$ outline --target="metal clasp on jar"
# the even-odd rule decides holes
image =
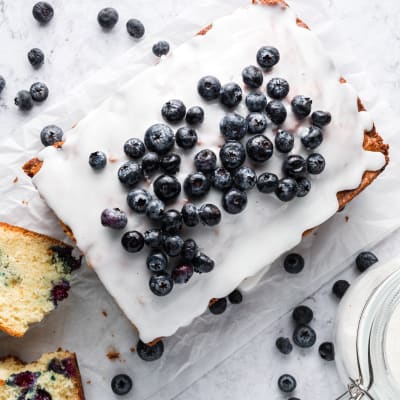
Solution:
[[[345,400],[343,399],[352,400],[361,400],[365,398],[366,399],[374,400],[374,399],[368,392],[368,390],[362,387],[362,379],[354,380],[350,378],[351,383],[348,384],[348,391],[336,399],[337,400]]]

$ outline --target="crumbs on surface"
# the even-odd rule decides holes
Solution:
[[[107,355],[108,359],[111,360],[115,360],[120,358],[120,353],[113,347],[111,347],[106,355]]]
[[[348,222],[350,218],[347,214],[345,217],[345,222]]]
[[[13,183],[17,183],[18,181],[18,177],[15,177],[13,181]]]
[[[86,383],[87,384],[91,384],[91,380],[87,380]]]
[[[135,347],[131,347],[130,350],[130,352],[134,353],[136,350],[136,348]]]
[[[109,316],[108,315],[107,311],[103,310],[102,311],[102,315],[105,317]]]
[[[28,205],[30,203],[26,200],[22,200],[22,204],[24,205]]]
[[[118,162],[118,158],[114,157],[109,157],[109,161],[110,163],[114,163]]]

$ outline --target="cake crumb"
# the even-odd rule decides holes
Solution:
[[[30,203],[26,200],[22,200],[22,204],[24,205],[28,205]]]
[[[74,123],[71,127],[71,129],[74,129],[77,125],[77,123]]]
[[[13,181],[13,183],[17,183],[18,181],[18,177],[15,177]]]
[[[350,218],[350,217],[346,215],[345,218],[345,222],[348,222]]]
[[[87,380],[86,383],[87,384],[91,384],[91,380]]]
[[[102,315],[105,317],[109,316],[108,315],[108,313],[104,310],[102,310]]]
[[[109,157],[109,161],[110,163],[114,163],[118,162],[118,158],[114,157],[110,156],[112,157]]]
[[[120,353],[113,347],[111,347],[108,352],[107,355],[108,359],[111,360],[115,360],[120,358]]]
[[[130,350],[130,352],[134,353],[136,350],[136,348],[135,347],[131,347]]]

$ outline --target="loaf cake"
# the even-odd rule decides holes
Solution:
[[[80,258],[73,258],[72,253],[73,248],[61,242],[46,236],[4,223],[0,223],[0,329],[12,336],[23,336],[31,324],[42,321],[45,315],[54,309],[58,303],[67,297],[70,286],[71,271],[80,266]]]
[[[76,354],[61,350],[56,352],[43,354],[39,360],[28,364],[23,362],[17,358],[12,356],[7,357],[0,360],[0,400],[85,400]]]
[[[205,310],[210,299],[224,297],[234,290],[243,280],[256,274],[284,253],[299,243],[305,234],[328,219],[375,179],[388,163],[388,149],[376,131],[373,123],[354,90],[341,76],[318,39],[282,0],[260,0],[216,21],[191,40],[177,48],[158,64],[142,72],[64,135],[63,143],[44,149],[37,158],[28,162],[24,168],[49,206],[64,224],[105,286],[137,329],[143,342],[148,343],[157,338],[173,334],[179,327],[187,325]],[[218,155],[225,139],[219,132],[220,122],[227,113],[247,114],[244,98],[254,90],[243,84],[241,73],[246,66],[256,63],[256,52],[264,46],[272,46],[280,51],[280,61],[271,68],[264,68],[261,73],[265,83],[278,76],[290,82],[290,90],[281,101],[288,111],[287,119],[278,126],[270,121],[264,135],[273,142],[279,128],[291,132],[296,139],[291,153],[307,157],[310,152],[302,146],[302,139],[310,124],[310,118],[299,118],[290,111],[295,96],[304,95],[312,99],[312,109],[330,111],[331,123],[323,128],[323,141],[317,148],[327,162],[322,174],[308,178],[312,186],[306,197],[286,202],[256,190],[247,193],[247,207],[238,215],[223,211],[221,225],[182,230],[185,237],[193,237],[212,261],[209,273],[186,275],[167,296],[155,296],[149,288],[150,273],[146,267],[147,251],[131,253],[122,248],[121,239],[127,231],[144,232],[152,226],[145,217],[131,210],[126,201],[128,192],[118,179],[118,170],[130,159],[124,151],[124,143],[131,137],[143,139],[150,126],[164,122],[160,110],[172,99],[181,99],[186,106],[201,106],[204,111],[204,121],[195,126],[199,140],[193,150],[173,149],[181,158],[180,168],[175,177],[182,183],[195,169],[193,158],[200,150],[207,149]],[[223,83],[234,82],[240,85],[244,100],[231,110],[215,101],[206,101],[197,91],[199,79],[210,75],[215,76]],[[167,207],[179,210],[190,200],[198,207],[204,202],[220,205],[222,195],[212,188],[203,199],[192,198],[183,190]],[[254,168],[257,174],[269,172],[280,176],[287,156],[276,151],[266,163],[256,164],[246,161],[245,165]],[[113,207],[125,218],[120,230],[113,230],[100,224],[100,216]],[[89,155],[98,151],[105,155],[103,169],[95,170],[88,163]],[[135,187],[145,189],[154,197],[153,189],[158,173],[139,182]],[[174,131],[185,123],[170,125]],[[265,92],[264,86],[258,90]]]

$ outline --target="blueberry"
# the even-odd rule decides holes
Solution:
[[[32,84],[30,88],[30,93],[33,100],[38,102],[42,102],[46,100],[49,94],[49,90],[45,83],[37,82],[33,84]]]
[[[340,280],[336,281],[332,288],[332,291],[335,296],[339,299],[340,299],[343,297],[350,286],[350,285],[347,281],[343,280]]]
[[[247,95],[245,100],[246,104],[247,107],[250,112],[258,112],[263,111],[266,109],[267,103],[267,99],[265,95],[263,93],[259,92],[252,92]]]
[[[6,85],[6,82],[3,76],[0,75],[0,94],[3,91]]]
[[[374,264],[378,262],[378,258],[371,252],[365,251],[367,252],[362,252],[357,256],[356,261],[356,265],[358,270],[362,273],[364,272]]]
[[[198,198],[202,197],[208,193],[211,185],[209,179],[201,172],[194,172],[196,173],[189,174],[184,181],[184,190],[189,198]]]
[[[290,253],[285,257],[284,262],[284,268],[288,273],[295,274],[299,273],[303,270],[304,266],[304,259],[300,254],[294,253]]]
[[[276,100],[281,100],[287,96],[288,94],[290,89],[289,84],[285,79],[281,78],[272,78],[267,84],[267,92],[268,96]]]
[[[147,230],[144,234],[144,243],[149,247],[152,249],[158,249],[162,246],[163,240],[163,234],[161,230],[159,229],[149,229],[151,230]]]
[[[335,355],[334,344],[330,342],[323,342],[319,347],[319,353],[322,359],[326,360],[327,361],[334,361],[335,357]]]
[[[161,113],[164,119],[169,122],[173,123],[181,121],[185,118],[186,112],[186,108],[184,104],[181,100],[173,99],[168,101],[164,104],[162,108]]]
[[[313,346],[316,342],[316,334],[315,332],[310,326],[306,325],[299,325],[295,330],[293,334],[293,340],[295,344],[299,347],[304,348],[309,348]]]
[[[307,306],[302,305],[297,307],[293,310],[292,316],[297,325],[306,325],[310,323],[313,320],[314,316],[312,309]]]
[[[179,211],[172,209],[171,210],[167,210],[164,214],[161,220],[161,224],[163,232],[164,232],[171,235],[178,233],[182,228],[183,224],[183,219],[182,215]]]
[[[290,201],[295,198],[298,190],[298,186],[296,181],[292,178],[284,178],[280,180],[279,179],[278,185],[275,191],[276,196],[282,201],[286,202]]]
[[[222,163],[225,168],[229,170],[235,169],[241,166],[244,162],[246,157],[245,150],[243,146],[240,142],[234,141],[229,141],[223,145],[220,151],[219,155]]]
[[[27,56],[29,62],[33,67],[38,68],[44,63],[44,53],[38,48],[34,48],[29,51]]]
[[[291,353],[293,349],[293,346],[288,338],[279,337],[276,341],[276,343],[275,343],[278,350],[283,354],[287,355]]]
[[[311,115],[312,124],[316,126],[322,127],[329,124],[331,121],[331,115],[329,112],[319,111],[314,111]]]
[[[220,122],[220,131],[226,140],[240,140],[246,135],[247,131],[247,124],[246,119],[242,116],[236,113],[229,113],[224,116]]]
[[[264,173],[260,175],[259,176],[257,182],[257,189],[262,193],[273,193],[277,189],[279,181],[279,179],[275,174],[271,173]]]
[[[198,214],[202,223],[208,226],[214,226],[219,224],[221,220],[221,212],[218,207],[212,204],[204,204],[198,209]]]
[[[217,159],[217,157],[214,152],[208,149],[204,149],[197,153],[194,158],[194,163],[197,170],[206,173],[212,172],[216,167]]]
[[[191,262],[196,255],[197,255],[199,250],[196,242],[192,239],[189,239],[185,240],[181,251],[181,255],[183,259],[187,262]]]
[[[256,184],[257,180],[257,178],[256,174],[254,170],[246,166],[242,166],[236,170],[233,176],[233,180],[235,187],[243,191],[245,191],[253,189]]]
[[[310,98],[302,95],[297,95],[292,99],[291,104],[293,113],[295,114],[298,119],[303,119],[305,118],[311,113],[312,101]]]
[[[268,103],[266,107],[266,113],[269,118],[274,124],[279,125],[283,123],[286,119],[287,115],[287,112],[285,106],[280,101],[274,100]]]
[[[163,172],[167,174],[175,174],[179,171],[181,162],[181,158],[178,154],[174,153],[169,153],[160,157],[160,166]]]
[[[143,177],[143,173],[141,165],[139,163],[132,161],[127,161],[119,168],[118,173],[118,177],[121,183],[129,187],[136,185]]]
[[[143,236],[140,232],[136,231],[130,231],[128,232],[127,232],[122,236],[121,241],[123,248],[128,252],[129,252],[133,253],[138,252],[143,248],[144,244],[144,240]]]
[[[51,299],[56,307],[59,302],[60,302],[68,297],[68,293],[70,289],[70,284],[67,280],[63,279],[62,281],[54,285],[51,291],[50,299]]]
[[[49,392],[43,389],[39,388],[37,388],[36,390],[35,397],[34,396],[33,400],[52,400],[52,397]]]
[[[294,391],[296,389],[297,383],[294,377],[288,374],[285,374],[280,377],[278,381],[278,386],[281,391],[285,393],[290,393]]]
[[[262,85],[263,81],[263,73],[258,67],[251,65],[243,69],[242,74],[243,81],[245,84],[251,88],[258,88]]]
[[[312,153],[314,154],[309,155],[306,162],[307,162],[307,171],[311,174],[318,174],[322,173],[325,168],[325,161],[324,157],[320,154],[316,153]]]
[[[64,134],[62,129],[55,125],[48,125],[43,128],[40,135],[41,141],[44,146],[49,146],[53,145],[58,142],[62,141],[63,134]]]
[[[221,314],[226,310],[227,306],[227,302],[226,298],[221,298],[211,303],[208,308],[209,308],[209,310],[212,314],[217,315]]]
[[[146,150],[143,141],[137,138],[130,138],[125,142],[124,147],[124,151],[126,155],[134,159],[139,159],[143,157],[145,153]]]
[[[167,270],[168,266],[168,260],[165,254],[161,252],[153,252],[147,257],[146,262],[147,268],[152,272],[157,273],[162,272]]]
[[[31,110],[34,104],[31,95],[29,91],[25,90],[22,90],[17,93],[17,95],[14,100],[15,105],[18,106],[21,111],[27,111]]]
[[[304,177],[299,177],[295,179],[298,186],[298,190],[296,196],[302,198],[300,197],[305,197],[309,192],[311,189],[311,182],[308,178]]]
[[[219,190],[224,191],[230,188],[231,188],[233,182],[232,177],[229,171],[224,168],[220,167],[218,167],[213,171],[210,180],[211,178],[211,183],[213,187]]]
[[[258,50],[256,58],[257,58],[257,62],[262,68],[266,68],[267,69],[271,68],[278,63],[280,59],[280,55],[278,50],[274,47],[268,46],[263,46]]]
[[[170,236],[165,239],[164,244],[164,249],[168,256],[172,257],[176,257],[180,254],[183,247],[184,241],[180,236],[174,235],[175,236]]]
[[[278,151],[282,153],[288,153],[293,149],[294,145],[294,138],[293,134],[287,131],[281,129],[277,131],[277,133],[275,137],[275,146]]]
[[[158,170],[159,166],[159,157],[156,153],[150,152],[146,154],[145,154],[142,159],[142,169],[145,174],[150,174]]]
[[[172,272],[172,278],[176,284],[184,284],[188,282],[192,276],[193,274],[193,267],[190,265],[178,265]]]
[[[191,203],[186,203],[182,208],[182,217],[185,225],[191,227],[192,227],[196,226],[199,222],[200,221],[197,209],[195,205]]]
[[[219,97],[221,88],[221,84],[219,80],[215,77],[211,76],[205,76],[199,80],[197,88],[199,95],[203,98],[208,101],[217,99]]]
[[[42,1],[37,3],[33,6],[32,13],[34,18],[39,22],[43,24],[47,23],[53,18],[54,14],[54,10],[52,6],[48,3]]]
[[[246,208],[247,202],[247,196],[246,192],[240,191],[239,189],[233,188],[228,191],[228,192],[224,194],[222,203],[225,211],[231,214],[237,214],[241,212]]]
[[[305,135],[301,137],[301,141],[304,147],[308,150],[312,150],[316,148],[322,143],[323,139],[323,137],[322,132],[320,128],[316,126],[311,126],[308,131]]]
[[[130,208],[134,211],[138,213],[145,213],[148,206],[152,198],[151,193],[144,189],[134,189],[129,192],[127,196],[127,203]]]
[[[267,128],[267,120],[264,114],[256,112],[257,113],[250,113],[246,118],[248,133],[252,134],[256,134],[263,133]]]
[[[201,253],[196,254],[192,261],[192,264],[196,273],[207,273],[212,271],[214,267],[215,264],[213,260],[209,257],[203,253],[199,252]]]
[[[74,364],[70,358],[60,359],[62,360],[55,358],[51,359],[47,366],[48,370],[64,376],[67,377],[72,377],[76,375],[76,368]]]
[[[262,135],[255,135],[248,140],[246,144],[246,148],[247,154],[252,161],[259,162],[264,162],[271,158],[273,151],[273,145],[271,141],[266,136]]]
[[[158,123],[153,125],[146,130],[144,141],[147,148],[151,151],[161,155],[168,153],[173,147],[175,142],[173,130],[167,125]]]
[[[98,151],[94,152],[89,155],[89,164],[93,169],[98,170],[102,169],[106,166],[107,162],[107,158],[104,152]]]
[[[163,296],[167,295],[171,292],[173,288],[174,282],[169,274],[165,272],[158,272],[151,277],[149,283],[150,289],[155,295],[159,296]]]
[[[35,373],[28,371],[25,371],[13,374],[7,379],[6,384],[12,386],[16,386],[23,389],[27,389],[32,388],[35,384],[38,377],[39,376]]]
[[[241,292],[237,289],[236,289],[228,295],[228,298],[231,304],[238,304],[242,303],[243,297]]]
[[[103,226],[109,227],[113,229],[123,229],[126,227],[127,223],[127,217],[125,213],[121,210],[118,208],[110,208],[103,210],[103,211],[101,215],[101,222]]]
[[[193,106],[188,109],[186,114],[186,118],[185,119],[188,124],[193,125],[199,124],[203,122],[204,118],[204,109],[199,106]]]
[[[137,353],[140,358],[145,361],[154,361],[160,359],[164,351],[164,345],[162,341],[161,340],[157,341],[154,345],[150,346],[146,344],[139,340],[139,341],[136,348]]]
[[[98,15],[97,16],[97,20],[101,27],[105,28],[106,29],[112,29],[117,23],[119,19],[119,17],[118,13],[114,8],[108,7],[99,11]]]
[[[114,377],[111,382],[111,387],[113,392],[117,395],[124,395],[130,392],[133,386],[133,384],[132,380],[128,375],[124,374],[119,374]]]
[[[166,202],[174,199],[180,195],[181,189],[181,185],[175,176],[169,175],[161,175],[155,180],[153,184],[153,188],[154,192],[159,199]]]
[[[143,24],[140,20],[136,19],[132,18],[134,19],[129,19],[126,24],[127,32],[128,30],[129,35],[137,39],[138,39],[142,38],[145,32],[145,29]]]
[[[176,135],[176,143],[180,148],[187,149],[191,149],[197,144],[198,138],[196,131],[192,128],[184,127],[182,127],[177,130]]]
[[[306,161],[302,156],[298,155],[291,155],[284,161],[283,166],[283,170],[286,175],[290,177],[299,177],[303,176],[306,171]]]
[[[242,90],[238,84],[234,83],[228,83],[223,86],[220,91],[220,102],[224,105],[229,108],[232,108],[238,105],[242,99]]]
[[[155,56],[160,57],[169,53],[170,47],[169,43],[166,41],[162,40],[154,44],[152,48],[152,51]]]
[[[146,214],[148,218],[154,221],[162,220],[161,219],[164,213],[165,206],[163,202],[161,200],[157,199],[154,199],[150,200],[146,208]]]

